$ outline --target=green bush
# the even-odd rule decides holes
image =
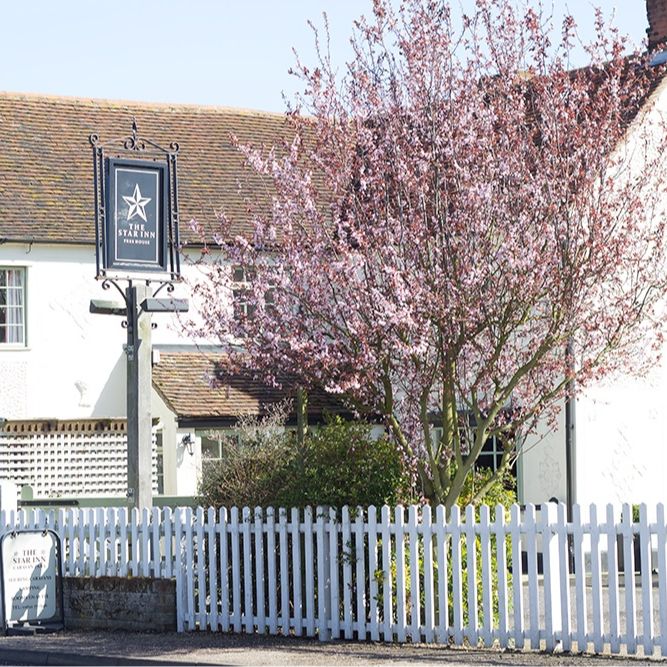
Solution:
[[[371,438],[371,426],[365,423],[346,421],[339,417],[333,417],[323,426],[307,437],[303,461],[295,460],[292,467],[291,483],[284,490],[279,499],[281,505],[297,507],[323,505],[335,507],[349,506],[394,505],[407,499],[409,491],[409,479],[400,455],[395,446],[384,435],[378,439]]]
[[[326,505],[334,507],[394,504],[408,500],[409,478],[396,448],[384,437],[377,439],[371,438],[371,426],[365,423],[346,421],[338,417],[331,417],[324,426],[308,434],[302,452],[297,449],[295,434],[284,429],[285,409],[275,411],[263,419],[249,418],[240,420],[237,439],[224,441],[221,459],[204,462],[199,494],[201,503],[206,506],[295,507]],[[207,436],[215,437],[213,432]]]
[[[199,503],[204,506],[220,507],[271,506],[288,482],[289,467],[294,455],[291,436],[283,427],[289,405],[281,403],[263,417],[241,417],[239,421],[236,437],[230,437],[228,433],[212,431],[206,434],[209,438],[222,440],[221,459],[204,459],[199,490]]]
[[[516,493],[516,479],[510,472],[506,472],[494,482],[481,501],[472,503],[477,491],[486,484],[492,474],[491,470],[483,468],[472,472],[467,478],[459,500],[458,505],[463,508],[470,504],[480,505],[485,504],[493,509],[498,503],[507,508],[517,502]],[[477,519],[480,515],[477,511]]]

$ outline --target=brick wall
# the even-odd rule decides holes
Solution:
[[[647,16],[649,27],[647,31],[649,39],[649,50],[653,50],[657,46],[667,41],[667,0],[646,0]]]
[[[176,607],[175,580],[134,577],[130,578],[116,577],[65,577],[63,581],[64,607],[64,620],[66,629],[154,631],[163,632],[176,630]]]

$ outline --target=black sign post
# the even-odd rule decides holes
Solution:
[[[132,136],[101,143],[97,135],[91,135],[90,141],[93,146],[95,201],[97,278],[101,280],[103,288],[115,287],[123,297],[124,307],[99,301],[91,301],[90,312],[108,314],[124,314],[126,319],[127,397],[128,497],[130,507],[152,508],[151,329],[151,312],[187,311],[187,300],[171,298],[161,299],[156,297],[164,287],[169,294],[180,277],[178,225],[177,144],[172,143],[168,149],[138,136],[136,123],[132,122]],[[126,289],[119,286],[120,279],[128,282]]]

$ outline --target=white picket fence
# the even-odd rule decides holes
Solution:
[[[124,509],[25,511],[0,516],[4,529],[52,527],[62,539],[65,575],[112,576],[147,576],[176,579],[178,629],[317,636],[321,639],[432,642],[553,650],[557,645],[569,650],[667,656],[667,526],[662,503],[650,512],[642,505],[639,523],[632,524],[630,507],[574,507],[572,522],[567,522],[565,505],[548,504],[538,513],[534,506],[488,509],[454,508],[446,521],[443,507],[408,507],[329,510],[193,509],[128,511]],[[634,575],[634,541],[640,544],[641,574]]]

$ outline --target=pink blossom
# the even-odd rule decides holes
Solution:
[[[343,396],[360,414],[380,415],[417,470],[428,498],[452,506],[485,440],[493,434],[507,442],[506,466],[516,457],[515,442],[540,420],[552,422],[571,379],[582,385],[606,374],[645,367],[662,338],[660,310],[666,285],[664,195],[665,127],[644,134],[640,111],[656,75],[640,58],[622,58],[622,40],[597,20],[597,38],[587,47],[592,67],[573,72],[564,70],[577,33],[573,19],[567,18],[559,38],[544,32],[542,18],[531,9],[521,16],[508,0],[477,0],[475,13],[458,29],[447,4],[407,0],[396,13],[388,0],[374,0],[374,17],[360,20],[353,41],[355,56],[342,87],[325,56],[317,69],[299,68],[308,118],[293,112],[294,141],[269,151],[240,145],[249,166],[273,184],[273,206],[254,217],[254,238],[236,236],[221,261],[253,268],[256,278],[249,296],[256,315],[239,321],[219,297],[230,284],[217,272],[198,288],[209,307],[203,313],[206,331],[224,342],[244,340],[243,360],[269,380],[288,373],[304,387],[320,386]],[[431,425],[441,426],[444,436],[437,443],[427,434]],[[576,360],[565,354],[568,344],[574,345]],[[630,136],[634,151],[622,148]]]

